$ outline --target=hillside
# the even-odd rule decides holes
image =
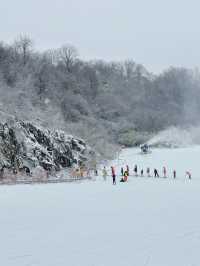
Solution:
[[[113,157],[118,145],[133,146],[145,141],[159,131],[174,126],[197,125],[199,120],[200,105],[198,100],[200,96],[200,75],[198,70],[189,70],[182,68],[171,68],[158,75],[152,74],[142,65],[130,60],[122,62],[86,61],[81,60],[75,47],[70,45],[65,45],[59,49],[47,51],[42,53],[35,50],[32,40],[26,36],[21,36],[10,44],[0,43],[0,110],[24,120],[52,130],[60,129],[68,133],[82,138],[99,152],[104,157]]]

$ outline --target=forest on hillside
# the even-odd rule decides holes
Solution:
[[[199,123],[200,105],[200,74],[198,69],[188,69],[171,67],[159,75],[152,74],[142,65],[135,62],[131,59],[121,62],[106,62],[102,60],[87,61],[81,60],[77,50],[74,46],[67,44],[58,49],[54,49],[43,52],[35,50],[33,40],[24,35],[19,37],[10,44],[0,42],[0,107],[1,115],[5,113],[13,115],[21,119],[30,121],[46,127],[60,129],[84,139],[93,147],[103,155],[111,155],[117,144],[128,146],[139,144],[144,141],[151,135],[170,126],[177,126],[184,127],[190,125],[195,125]]]

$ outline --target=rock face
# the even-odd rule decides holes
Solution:
[[[75,165],[84,165],[89,157],[92,153],[91,149],[87,147],[87,146],[83,140],[72,137],[61,131],[52,131],[41,128],[30,123],[12,119],[14,120],[0,124],[0,169],[8,168],[14,171],[17,171],[21,169],[25,169],[29,173],[35,168],[39,166],[48,171],[58,171],[63,168]]]

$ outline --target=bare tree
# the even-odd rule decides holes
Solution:
[[[72,72],[72,67],[74,64],[78,56],[78,52],[76,48],[74,46],[67,44],[63,46],[58,50],[57,56],[58,54],[58,60],[63,63],[67,71],[70,73]]]
[[[15,48],[17,53],[19,53],[22,57],[23,66],[24,65],[26,65],[28,61],[30,54],[33,48],[33,41],[26,35],[21,35],[15,40],[14,45]]]

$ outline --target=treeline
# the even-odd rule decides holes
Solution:
[[[170,68],[159,75],[154,75],[150,73],[141,65],[129,60],[123,62],[85,61],[80,59],[76,48],[68,44],[58,49],[46,51],[42,53],[35,50],[32,40],[26,36],[21,36],[11,44],[0,43],[0,110],[7,113],[16,115],[23,119],[34,121],[44,126],[63,129],[68,132],[83,138],[103,154],[111,154],[115,144],[133,145],[142,142],[151,134],[172,125],[182,125],[195,124],[199,122],[200,106],[200,75],[198,70],[188,70],[184,68]]]

